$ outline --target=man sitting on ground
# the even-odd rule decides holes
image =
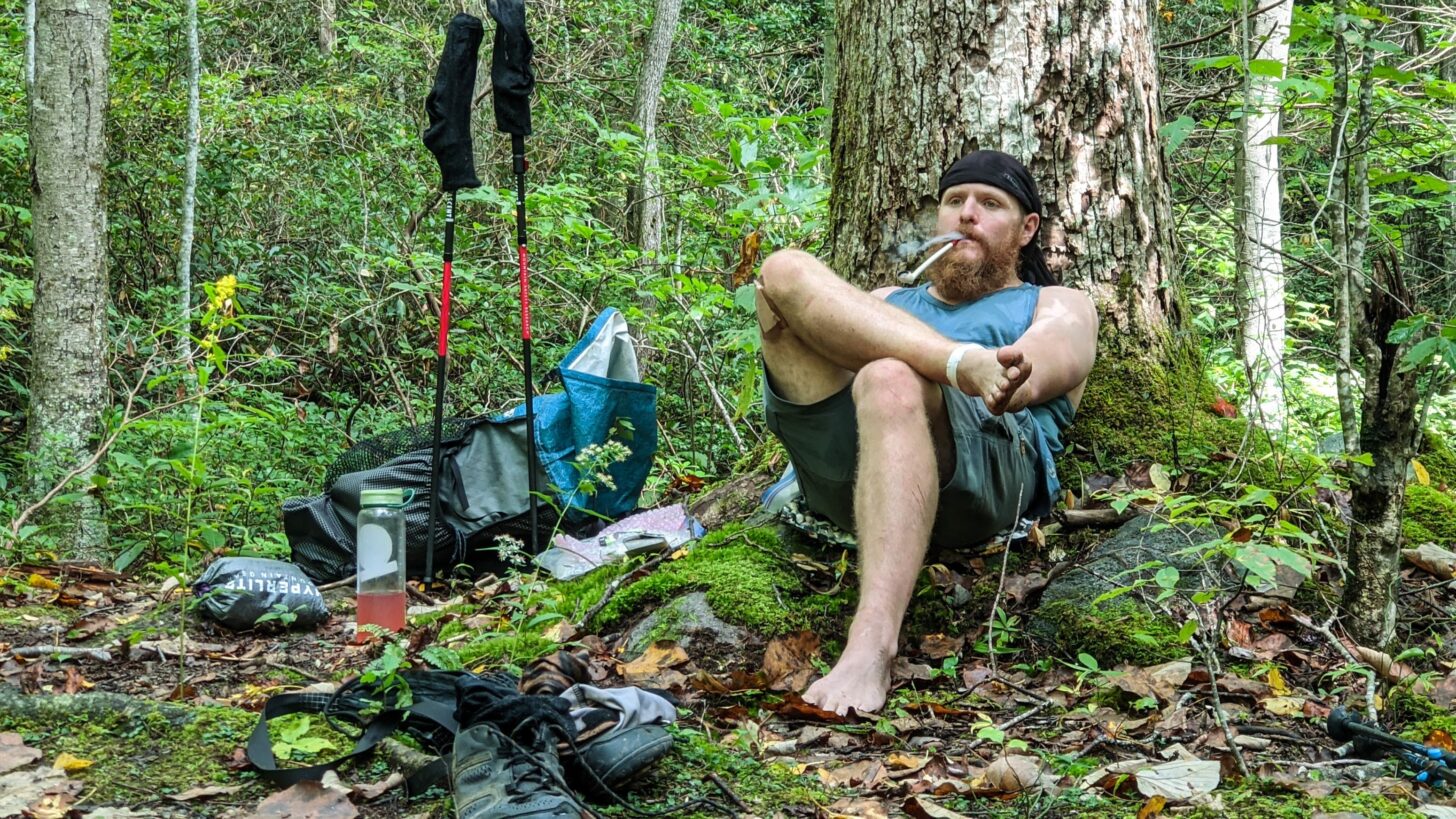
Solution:
[[[958,160],[940,177],[937,233],[957,232],[965,237],[931,267],[927,286],[860,291],[808,253],[789,249],[773,253],[762,264],[757,303],[765,368],[767,426],[781,439],[794,465],[805,504],[842,528],[858,533],[861,592],[844,651],[832,671],[806,690],[804,699],[829,711],[877,712],[885,703],[901,625],[929,545],[961,547],[982,543],[1024,517],[1048,514],[1060,488],[1052,459],[1061,449],[1060,433],[1070,423],[1094,360],[1098,317],[1088,297],[1056,283],[1036,243],[1042,205],[1031,175],[1019,161],[998,151],[975,151]]]

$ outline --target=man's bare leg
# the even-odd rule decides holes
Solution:
[[[855,492],[855,511],[860,557],[860,587],[858,604],[844,650],[831,672],[804,692],[805,701],[842,714],[852,707],[858,712],[876,712],[883,706],[890,684],[890,667],[897,653],[899,633],[927,548],[937,508],[939,486],[955,467],[950,429],[941,389],[918,375],[906,364],[891,358],[867,363],[855,377],[853,391],[859,428],[859,461]]]
[[[791,391],[802,382],[808,398],[782,393],[790,402],[807,403],[829,396],[848,383],[852,374],[871,361],[887,358],[901,360],[928,382],[946,384],[945,363],[957,345],[909,313],[847,283],[812,255],[796,250],[783,250],[770,255],[761,266],[761,289],[758,296],[760,326],[765,335],[764,356],[776,386]],[[1012,346],[994,350],[972,350],[960,360],[957,387],[970,394],[981,395],[992,408],[1007,401],[1030,374],[1031,365]],[[793,341],[782,345],[768,339],[781,324]]]

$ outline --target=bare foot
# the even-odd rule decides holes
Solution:
[[[893,655],[887,654],[876,656],[871,653],[853,654],[846,652],[827,675],[810,686],[803,695],[805,701],[822,709],[843,715],[851,708],[860,714],[877,712],[884,704],[891,684],[890,672]]]
[[[968,394],[982,397],[989,411],[999,415],[1008,409],[1016,393],[1029,377],[1033,366],[1019,350],[1010,345],[996,349],[970,349],[962,358],[957,369],[957,387]]]

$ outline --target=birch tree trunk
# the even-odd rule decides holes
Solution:
[[[187,0],[187,29],[189,56],[188,97],[188,113],[186,139],[185,176],[181,217],[181,241],[178,266],[178,281],[180,290],[178,352],[180,361],[187,367],[191,362],[191,308],[190,297],[192,289],[191,264],[194,239],[196,185],[200,132],[200,49],[198,37],[198,0]]]
[[[28,97],[32,96],[35,77],[35,35],[36,13],[36,0],[26,0],[25,11],[25,21],[24,88]]]
[[[1240,272],[1242,279],[1242,353],[1252,395],[1251,410],[1264,427],[1278,430],[1284,426],[1286,411],[1283,355],[1286,335],[1285,280],[1282,258],[1282,187],[1278,144],[1268,143],[1280,134],[1280,101],[1277,86],[1279,78],[1264,72],[1247,71],[1245,114],[1241,119],[1241,169]],[[1288,59],[1288,36],[1294,0],[1287,0],[1246,19],[1246,61],[1269,61],[1284,66]]]
[[[1023,159],[1036,178],[1045,206],[1041,239],[1051,267],[1091,296],[1103,315],[1103,346],[1114,340],[1130,354],[1158,358],[1168,348],[1163,338],[1166,318],[1176,312],[1169,286],[1173,274],[1170,195],[1159,136],[1158,82],[1148,4],[1134,0],[1009,0],[992,4],[963,0],[844,0],[837,8],[837,66],[830,221],[833,268],[860,285],[888,284],[905,263],[892,252],[904,241],[928,237],[934,226],[937,181],[942,170],[969,149],[996,148]]]
[[[322,55],[326,57],[330,56],[333,52],[336,41],[335,23],[336,19],[336,0],[320,0],[318,19],[318,34],[319,48]]]
[[[644,254],[655,256],[661,252],[664,217],[664,205],[660,187],[656,132],[658,106],[668,61],[681,7],[681,0],[657,0],[651,29],[634,102],[634,122],[642,130],[643,162],[637,194],[638,200],[634,209],[634,233]]]
[[[28,489],[38,496],[72,473],[71,485],[80,495],[79,501],[51,505],[39,520],[68,557],[85,560],[104,559],[105,527],[96,498],[89,492],[95,467],[85,467],[92,455],[90,448],[107,401],[107,376],[104,363],[107,294],[106,221],[102,184],[106,159],[105,114],[108,99],[109,9],[108,0],[38,0],[35,28],[35,79],[31,110],[30,137],[33,155],[32,190],[35,292],[31,332],[33,350],[30,383]]]
[[[1331,168],[1326,200],[1330,223],[1329,232],[1337,278],[1336,319],[1337,362],[1336,367],[1337,397],[1346,453],[1357,454],[1359,450],[1359,418],[1356,403],[1353,354],[1353,319],[1359,309],[1360,283],[1357,278],[1364,259],[1355,260],[1350,257],[1348,183],[1350,164],[1349,132],[1353,125],[1349,96],[1349,65],[1347,0],[1334,0],[1332,12],[1334,23],[1333,49],[1334,85],[1332,121]]]

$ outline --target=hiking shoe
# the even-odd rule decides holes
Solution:
[[[507,817],[525,817],[529,819],[577,819],[583,815],[580,805],[566,788],[561,764],[551,730],[543,724],[530,725],[519,732],[516,739],[509,738],[491,723],[482,723],[461,731],[455,739],[450,781],[455,803],[455,819],[503,819]]]
[[[623,730],[614,724],[611,728],[585,741],[578,739],[576,753],[566,755],[563,760],[568,779],[574,789],[593,798],[603,798],[662,757],[671,749],[673,738],[664,726],[656,723],[636,725]]]

